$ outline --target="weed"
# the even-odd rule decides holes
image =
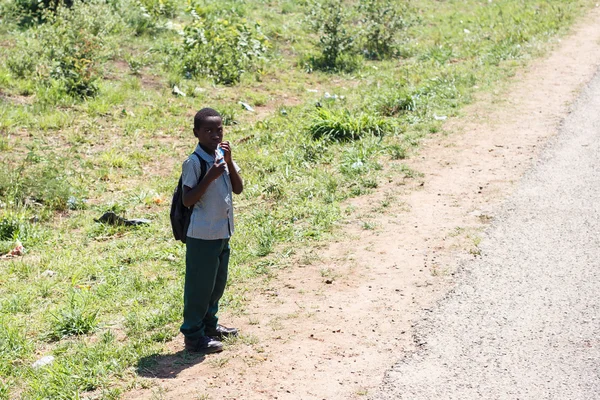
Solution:
[[[376,228],[376,224],[367,221],[363,221],[362,225],[362,229],[365,230],[373,230]]]
[[[393,160],[402,160],[407,158],[408,148],[404,145],[398,144],[394,144],[389,146],[388,145],[387,149],[389,152],[392,159]]]
[[[313,120],[308,129],[309,133],[316,139],[325,138],[333,140],[352,140],[360,138],[366,135],[373,135],[380,136],[391,129],[387,120],[367,114],[353,115],[348,109],[334,110],[336,109],[319,108],[314,115]]]
[[[223,125],[227,126],[238,125],[238,116],[239,112],[237,107],[230,105],[224,105],[226,106],[216,107],[221,115]]]
[[[68,306],[51,315],[52,319],[51,329],[48,337],[52,340],[59,340],[67,336],[82,335],[92,332],[97,327],[98,321],[98,309],[91,310],[84,298],[78,298],[75,293],[71,293]]]
[[[403,174],[404,178],[411,179],[417,178],[423,176],[423,173],[417,171],[411,168],[407,165],[402,163],[399,169],[402,174]]]
[[[130,69],[131,73],[131,74],[140,76],[141,70],[144,66],[145,65],[144,60],[138,57],[132,56],[126,56],[125,59]]]
[[[0,374],[3,378],[13,376],[15,372],[19,370],[19,364],[16,360],[22,360],[29,356],[33,348],[33,343],[24,336],[20,327],[8,318],[4,317],[0,313]],[[4,389],[8,392],[8,387]]]
[[[381,98],[378,102],[377,108],[380,113],[385,116],[394,116],[405,112],[416,111],[418,95],[409,93],[403,90],[401,90]]]
[[[229,357],[221,357],[217,358],[214,358],[209,361],[209,363],[213,368],[220,369],[226,366],[227,365],[229,361]]]
[[[20,238],[23,239],[26,234],[27,229],[25,224],[16,217],[12,215],[8,214],[0,216],[0,241],[9,241],[16,240]]]

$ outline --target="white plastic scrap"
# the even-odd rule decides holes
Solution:
[[[253,112],[254,112],[254,109],[248,104],[244,102],[240,101],[239,103],[242,107],[248,111]]]
[[[50,356],[45,356],[39,359],[32,364],[33,369],[37,369],[44,366],[52,364],[54,361],[54,356]]]
[[[186,97],[186,94],[182,91],[175,85],[172,90],[172,92],[175,96],[176,95],[183,97]]]

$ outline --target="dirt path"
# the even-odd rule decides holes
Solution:
[[[161,358],[158,367],[152,369],[154,387],[129,392],[127,398],[210,399],[327,399],[362,398],[380,385],[384,373],[397,361],[402,351],[414,349],[411,321],[446,293],[452,282],[452,276],[462,259],[477,257],[480,232],[494,216],[500,203],[513,189],[513,183],[520,178],[536,157],[541,144],[555,134],[571,103],[583,85],[589,81],[600,64],[600,11],[597,7],[551,54],[517,75],[502,93],[488,96],[467,109],[464,117],[447,123],[444,129],[451,134],[431,137],[408,165],[424,175],[407,183],[395,178],[371,195],[354,200],[357,216],[343,227],[338,241],[312,254],[313,262],[281,272],[268,291],[255,294],[248,307],[249,314],[241,317],[223,315],[221,319],[239,327],[249,338],[218,355],[188,359],[182,354],[182,338],[175,339],[170,346],[172,353]],[[376,229],[364,229],[364,221]]]
[[[600,152],[600,71],[575,104],[573,110],[534,168],[517,186],[517,190],[503,206],[482,244],[482,257],[465,265],[455,290],[418,324],[416,336],[421,346],[416,352],[407,355],[387,374],[380,392],[373,398],[422,400],[429,399],[553,399],[588,400],[600,398],[600,300],[600,264],[598,260],[600,223],[598,159]]]

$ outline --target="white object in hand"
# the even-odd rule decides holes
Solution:
[[[217,164],[221,163],[224,158],[224,152],[220,146],[218,146],[216,150],[215,163],[216,164]]]

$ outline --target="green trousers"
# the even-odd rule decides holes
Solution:
[[[217,314],[219,301],[223,294],[226,285],[230,252],[229,239],[209,240],[196,239],[188,237],[186,241],[186,268],[184,292],[184,302],[183,323],[179,330],[188,338],[194,339],[204,336],[205,327],[216,327],[218,320]]]

